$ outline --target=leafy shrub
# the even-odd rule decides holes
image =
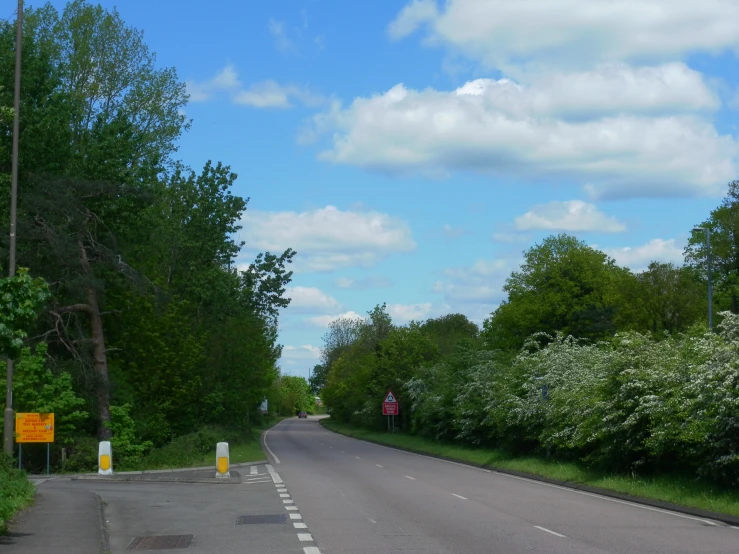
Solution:
[[[692,472],[729,485],[739,485],[739,316],[724,312],[716,335],[698,326],[687,333],[658,340],[635,332],[617,334],[614,338],[589,345],[567,336],[534,334],[511,362],[497,352],[462,350],[448,360],[418,370],[404,386],[412,402],[412,431],[434,439],[456,439],[476,445],[485,444],[522,452],[546,449],[563,458],[578,459],[592,467],[621,471],[679,470]]]
[[[136,433],[136,424],[129,414],[131,407],[128,403],[121,406],[110,406],[110,413],[111,417],[110,428],[112,434],[111,445],[114,463],[121,467],[127,467],[135,464],[139,461],[146,451],[150,449],[154,444],[150,441],[137,442]]]
[[[27,505],[32,499],[34,492],[34,487],[32,483],[27,480],[24,473],[14,468],[12,461],[6,454],[0,454],[0,535],[6,531],[7,523],[16,511]]]
[[[98,465],[98,454],[99,442],[95,437],[84,435],[72,438],[67,449],[67,459],[62,469],[67,472],[77,473],[96,472]],[[117,459],[114,458],[114,464]]]

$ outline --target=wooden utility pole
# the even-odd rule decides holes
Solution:
[[[14,98],[14,113],[12,143],[11,182],[11,202],[10,225],[9,258],[9,277],[15,276],[16,270],[16,228],[17,206],[18,172],[20,99],[21,67],[22,26],[23,12],[23,0],[18,0],[16,28],[16,52]],[[7,362],[6,385],[6,401],[4,413],[4,440],[3,449],[6,454],[12,456],[14,448],[14,415],[12,402],[13,360],[8,357]]]

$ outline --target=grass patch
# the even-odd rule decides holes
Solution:
[[[240,430],[217,427],[206,427],[192,433],[178,437],[168,444],[152,450],[134,464],[118,468],[122,470],[141,470],[170,469],[200,467],[215,465],[216,443],[221,442],[229,442],[230,463],[242,463],[268,459],[261,448],[260,435],[263,430],[272,426],[284,418],[272,418],[264,421],[262,425],[253,428],[250,434]]]
[[[739,491],[730,490],[685,476],[668,474],[647,477],[635,475],[612,474],[588,469],[577,463],[548,460],[534,456],[516,457],[502,450],[470,447],[436,441],[416,436],[399,433],[393,434],[373,431],[350,425],[342,424],[325,419],[320,422],[326,428],[355,438],[368,440],[413,451],[494,468],[513,470],[550,478],[596,487],[647,499],[658,500],[735,516],[739,516]]]
[[[4,454],[0,454],[0,535],[4,534],[7,530],[7,523],[17,511],[25,507],[31,503],[34,493],[34,486],[26,477],[25,473],[14,468],[11,459]]]

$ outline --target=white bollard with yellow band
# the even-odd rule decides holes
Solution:
[[[99,469],[98,473],[101,475],[112,475],[113,473],[112,450],[110,441],[101,441],[99,445],[98,463]]]
[[[216,478],[230,478],[229,465],[230,467],[229,446],[227,442],[217,442],[216,459]]]

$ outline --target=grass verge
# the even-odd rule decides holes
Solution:
[[[12,461],[6,456],[0,453],[0,535],[4,534],[7,530],[7,523],[17,511],[25,507],[31,503],[34,493],[34,486],[26,477],[25,473],[13,468]]]
[[[668,474],[656,476],[622,475],[590,470],[576,463],[554,461],[532,456],[516,457],[502,450],[466,447],[398,433],[394,434],[373,431],[350,425],[342,424],[325,419],[320,422],[327,428],[345,435],[397,447],[419,453],[424,453],[495,469],[512,470],[564,481],[595,487],[646,499],[657,500],[739,517],[739,491],[730,490],[685,476]]]
[[[135,463],[120,470],[140,470],[173,469],[210,466],[215,464],[215,454],[217,442],[228,442],[231,464],[256,461],[267,459],[260,442],[260,435],[262,431],[274,425],[284,418],[268,418],[259,426],[253,428],[251,433],[247,434],[239,430],[216,427],[207,427],[192,433],[178,437],[168,444],[152,450]]]

